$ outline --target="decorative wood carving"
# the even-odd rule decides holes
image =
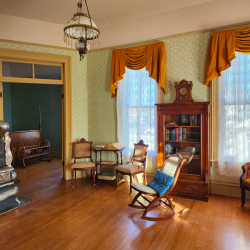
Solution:
[[[189,82],[183,79],[183,80],[178,83],[177,81],[175,84],[176,94],[176,98],[174,102],[175,103],[182,103],[184,104],[193,103],[194,101],[192,97],[192,88],[193,84],[192,81],[189,81]]]

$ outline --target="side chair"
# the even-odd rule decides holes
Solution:
[[[93,182],[95,186],[95,179],[96,167],[92,159],[92,140],[91,142],[87,141],[83,138],[78,142],[76,142],[72,143],[74,147],[74,163],[71,167],[72,187],[74,187],[74,171],[75,173],[75,181],[76,179],[76,170],[80,171],[84,171],[91,170],[91,177],[93,177]],[[90,159],[90,161],[75,162],[79,159]]]
[[[170,178],[174,176],[174,180],[172,184],[169,189],[164,192],[163,195],[159,195],[153,188],[141,184],[133,183],[132,188],[138,192],[129,206],[134,208],[143,209],[145,210],[141,218],[147,220],[151,221],[155,221],[164,220],[179,216],[190,209],[183,207],[177,212],[171,198],[169,196],[176,184],[179,174],[184,162],[187,161],[180,155],[168,155],[166,160],[165,160],[161,169],[162,172],[170,176]],[[172,209],[173,214],[163,217],[151,217],[147,216],[148,212],[154,208],[159,207],[159,206],[164,207],[166,206]],[[141,196],[148,204],[146,207],[142,202],[138,200]],[[145,195],[153,197],[153,200],[150,201]],[[136,202],[140,205],[135,204]]]
[[[250,191],[250,162],[246,163],[246,164],[242,166],[243,172],[243,173],[240,178],[241,197],[241,201],[242,205],[241,206],[243,207],[245,203],[245,190],[246,190]]]
[[[132,191],[131,183],[136,180],[134,179],[135,175],[142,173],[144,174],[144,183],[147,184],[146,173],[146,161],[147,151],[148,145],[144,144],[143,140],[140,140],[139,143],[135,143],[134,145],[134,149],[132,158],[130,162],[128,162],[124,165],[118,165],[116,168],[116,189],[118,186],[118,175],[120,174],[125,175],[129,175],[130,177],[130,195]]]

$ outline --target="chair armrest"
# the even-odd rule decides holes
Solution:
[[[246,164],[242,166],[243,173],[240,178],[240,180],[241,182],[246,179],[248,172],[248,167],[249,163],[246,163]]]
[[[125,165],[131,164],[132,162],[131,160],[129,163],[128,161]]]
[[[142,163],[142,164],[138,166],[138,168],[141,172],[142,167],[144,166],[145,169],[144,163]]]

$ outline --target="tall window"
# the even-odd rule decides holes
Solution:
[[[154,158],[156,158],[157,149],[156,126],[156,108],[155,104],[157,103],[157,93],[161,91],[156,81],[149,77],[149,73],[144,69],[136,71],[126,68],[126,72],[119,84],[117,95],[117,117],[118,139],[119,142],[127,148],[124,153],[128,158],[133,153],[134,143],[138,143],[141,138],[144,142],[144,143],[149,145],[148,150],[148,154]]]
[[[233,177],[238,177],[242,174],[241,166],[250,159],[250,55],[246,55],[241,53],[236,54],[236,59],[232,61],[231,67],[225,71],[219,79],[218,103],[219,111],[218,121],[219,123],[219,139],[218,162],[219,172],[221,174]]]

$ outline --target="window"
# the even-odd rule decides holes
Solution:
[[[246,55],[241,53],[236,53],[236,59],[232,61],[232,66],[221,74],[223,75],[219,78],[218,91],[218,130],[219,134],[218,155],[218,165],[220,174],[221,174],[233,177],[238,177],[242,174],[241,166],[250,159],[250,55]]]
[[[126,147],[124,154],[129,157],[132,153],[134,148],[134,143],[138,143],[141,138],[144,142],[144,143],[149,145],[148,150],[148,155],[156,158],[157,149],[156,116],[156,112],[157,112],[155,104],[157,103],[157,93],[161,92],[161,89],[154,79],[150,78],[148,71],[144,69],[136,71],[126,68],[126,72],[123,77],[125,77],[119,83],[117,95],[117,117],[118,139],[119,142]]]
[[[0,60],[0,67],[2,71],[0,69],[0,74],[1,80],[5,82],[40,83],[63,84],[62,64],[50,63],[49,64],[45,63],[37,63],[30,61],[24,62],[20,60],[6,60],[2,59],[4,60]]]

